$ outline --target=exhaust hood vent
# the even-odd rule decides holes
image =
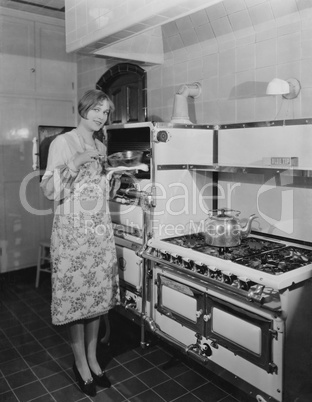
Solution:
[[[151,0],[147,1],[127,0],[122,1],[110,0],[83,0],[77,1],[65,0],[66,51],[70,53],[76,51],[87,54],[94,54],[98,56],[126,58],[132,60],[140,60],[157,64],[163,64],[163,47],[161,31],[161,26],[169,22],[204,9],[214,4],[221,2],[223,0]]]
[[[173,113],[171,121],[172,123],[189,124],[193,124],[189,119],[188,104],[188,98],[197,98],[201,93],[201,87],[200,83],[196,82],[191,84],[185,84],[181,86],[176,94],[175,93],[173,108]]]

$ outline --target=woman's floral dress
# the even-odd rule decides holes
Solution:
[[[72,162],[77,152],[83,152],[79,138],[75,130],[70,132],[60,135],[51,143],[46,172],[43,177],[41,186],[45,194],[49,199],[53,199],[57,202],[52,229],[51,242],[52,277],[52,323],[56,325],[64,324],[82,319],[95,317],[106,313],[119,302],[119,286],[117,262],[113,231],[108,206],[109,185],[105,175],[101,175],[102,167],[97,161],[83,165],[78,174],[73,171]],[[98,149],[104,154],[105,148],[103,144],[96,140]]]

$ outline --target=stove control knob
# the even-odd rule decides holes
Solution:
[[[208,322],[211,318],[211,314],[207,314],[203,316],[203,320],[206,322]]]
[[[179,263],[180,258],[178,254],[174,253],[171,253],[171,262],[176,264],[180,264]]]
[[[211,356],[212,354],[212,350],[208,344],[206,343],[204,343],[202,347],[202,353],[206,356]]]
[[[168,254],[166,250],[162,249],[158,250],[160,251],[160,258],[165,259],[163,260],[168,260]]]
[[[156,141],[159,142],[167,142],[169,139],[169,135],[167,131],[163,130],[162,130],[158,132],[157,131],[156,137]]]
[[[190,265],[191,260],[189,258],[185,257],[182,258],[183,262],[183,266],[187,269],[191,269],[191,263]]]

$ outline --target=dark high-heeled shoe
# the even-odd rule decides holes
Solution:
[[[95,383],[93,380],[93,378],[91,378],[86,381],[83,380],[76,366],[76,363],[74,363],[73,366],[73,371],[79,386],[82,392],[91,397],[96,395],[96,388]]]
[[[111,387],[111,383],[110,381],[105,374],[105,373],[102,369],[101,372],[98,374],[96,374],[90,369],[92,376],[97,386],[108,388]]]

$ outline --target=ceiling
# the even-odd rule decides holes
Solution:
[[[65,0],[0,0],[0,6],[9,8],[17,10],[47,16],[61,19],[65,20]]]

